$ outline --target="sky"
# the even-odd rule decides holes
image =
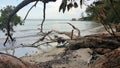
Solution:
[[[59,12],[59,7],[61,3],[62,0],[58,0],[55,2],[51,2],[47,3],[46,12],[46,19],[65,19],[80,18],[81,16],[81,12],[82,14],[85,10],[86,8],[87,7],[83,5],[82,9],[81,10],[80,6],[77,8],[72,8],[69,12],[67,11],[64,13],[61,12],[63,11]],[[42,19],[43,17],[43,3],[41,2],[39,2],[36,7],[33,8],[30,12],[27,18],[28,19]],[[16,6],[23,0],[0,0],[0,9],[8,5],[11,5]],[[31,3],[25,7],[18,12],[17,14],[20,16],[21,16],[22,20],[24,18],[26,14],[29,9],[34,3]]]

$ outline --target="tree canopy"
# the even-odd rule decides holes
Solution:
[[[2,30],[4,32],[6,29],[6,21],[9,14],[13,11],[15,7],[13,6],[8,6],[4,7],[4,8],[0,10],[1,14],[0,19],[0,30]],[[23,23],[21,20],[20,15],[19,17],[16,13],[12,18],[10,24],[11,27],[10,30],[13,31],[13,26],[17,26],[18,24],[22,25]]]
[[[120,5],[119,7],[120,3],[120,0],[99,0],[94,2],[92,2],[94,3],[89,6],[88,7],[86,10],[86,11],[88,15],[89,19],[93,20],[97,22],[101,22],[99,23],[103,24],[104,28],[105,26],[106,31],[112,35],[114,35],[114,31],[115,32],[112,27],[114,24],[116,32],[120,32]]]
[[[120,3],[120,0],[99,0],[95,2],[92,3],[94,4],[92,4],[86,9],[86,13],[87,13],[89,18],[91,18],[91,20],[95,20],[95,21],[99,22],[100,18],[101,17],[105,22],[105,24],[111,23],[116,24],[118,24],[120,21],[119,22],[120,18],[120,14],[119,16],[120,12],[120,5],[119,7]]]

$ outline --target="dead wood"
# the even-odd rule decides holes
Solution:
[[[35,42],[31,45],[35,45],[36,43],[40,43],[39,42],[44,40],[46,36],[47,36],[53,31],[50,31],[46,33],[43,33],[44,36],[36,41],[37,42]]]
[[[54,30],[53,31],[59,34],[63,34],[67,36],[71,39],[71,35],[72,36],[72,40],[73,39],[79,38],[79,37],[75,35],[70,32],[62,32]]]
[[[111,52],[107,53],[104,55],[98,57],[90,66],[90,68],[120,68],[120,48],[119,48],[115,50],[114,50]]]
[[[103,55],[112,51],[111,49],[107,48],[94,48],[96,49],[91,49],[93,50],[98,54]]]
[[[78,33],[77,38],[81,37],[80,36],[80,30],[76,27],[70,23],[67,23],[72,26],[73,30],[76,30]]]
[[[64,39],[64,40],[77,39],[80,37],[80,30],[70,23],[67,23],[72,26],[73,28],[72,32],[61,32],[56,30],[49,31],[48,33],[43,33],[44,36],[42,38],[39,39],[31,45],[35,45],[36,43],[38,43],[42,41],[45,39],[45,37],[48,37],[51,42],[57,42],[60,39],[52,38],[48,35],[51,34],[52,32],[55,32],[59,34],[63,34],[69,37],[70,39]],[[76,30],[78,31],[78,35],[73,34],[73,31]],[[34,46],[33,46],[34,47]],[[36,47],[36,46],[35,46]]]

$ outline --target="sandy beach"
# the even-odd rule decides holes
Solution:
[[[92,50],[88,48],[80,49],[72,51],[66,55],[61,57],[61,53],[62,55],[65,51],[65,50],[64,46],[63,48],[58,48],[55,47],[51,48],[45,52],[43,53],[38,53],[31,55],[21,57],[22,60],[32,63],[35,63],[43,65],[47,65],[47,62],[49,65],[49,62],[54,62],[50,64],[52,64],[52,68],[89,68],[88,64],[91,57],[91,55],[87,52],[92,52]],[[100,27],[100,29],[97,29],[96,32],[101,33],[107,33],[103,27]],[[59,63],[58,61],[59,59],[60,61]],[[57,62],[55,61],[56,59],[57,61]]]
[[[54,44],[54,46],[50,47],[47,48],[46,46],[45,50],[42,51],[44,52],[37,52],[37,51],[32,54],[27,54],[24,56],[20,57],[20,59],[26,62],[37,65],[38,66],[41,68],[89,68],[92,66],[90,65],[89,65],[91,57],[90,53],[93,53],[91,49],[87,48],[81,48],[77,49],[73,50],[75,49],[70,49],[66,51],[67,47],[68,47],[70,46],[64,47],[66,46],[62,47],[56,47],[57,44]],[[101,30],[95,30],[98,31],[100,33],[106,33],[104,29],[104,28],[99,29]],[[114,52],[119,53],[119,50],[118,52],[116,51]],[[104,55],[100,55],[98,56],[102,56]],[[103,63],[102,61],[99,63]],[[77,42],[76,40],[75,42]],[[112,52],[111,54],[113,54]],[[95,63],[94,65],[96,65]],[[119,57],[118,58],[119,60]]]
[[[88,48],[80,49],[72,51],[71,51],[66,55],[63,56],[62,54],[64,54],[65,50],[64,46],[63,48],[59,48],[53,47],[52,48],[48,48],[44,51],[46,52],[37,52],[37,51],[33,54],[28,54],[21,57],[19,58],[22,59],[24,61],[26,61],[32,63],[36,63],[42,66],[45,65],[46,65],[46,66],[50,64],[51,66],[52,64],[52,68],[88,68],[88,64],[89,60],[91,57],[91,55],[87,52],[93,52]],[[98,27],[91,29],[89,29],[86,31],[90,33],[88,34],[101,33],[106,33],[105,29],[101,26],[99,27]],[[23,52],[20,50],[22,49],[18,50],[19,51],[21,51],[20,53],[22,54]],[[84,35],[89,33],[83,33],[85,34],[81,34]],[[36,41],[33,39],[32,39],[32,40]],[[26,51],[26,50],[27,49],[23,50]],[[44,67],[47,68],[49,67]],[[30,51],[29,49],[28,51]]]
[[[90,57],[90,55],[91,54],[87,53],[92,51],[88,48],[86,49],[81,49],[73,51],[72,51],[66,55],[61,57],[61,53],[62,55],[64,53],[64,49],[66,48],[54,48],[56,47],[52,48],[45,53],[38,54],[34,54],[29,56],[24,56],[20,58],[23,60],[31,63],[35,63],[40,64],[40,62],[43,66],[43,63],[46,63],[50,61],[51,62],[56,60],[60,60],[60,62],[56,61],[58,62],[53,62],[52,64],[52,68],[88,68],[88,64],[87,63]]]

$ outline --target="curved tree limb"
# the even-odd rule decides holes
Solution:
[[[72,28],[78,31],[78,37],[80,37],[80,30],[70,23],[68,23],[71,27],[72,25]]]
[[[59,34],[63,34],[67,36],[71,39],[76,39],[80,38],[80,30],[70,23],[68,23],[71,27],[72,25],[72,29],[73,28],[71,32],[62,32],[54,30],[53,31]],[[74,31],[75,29],[78,33],[78,35],[76,35],[75,36]]]

